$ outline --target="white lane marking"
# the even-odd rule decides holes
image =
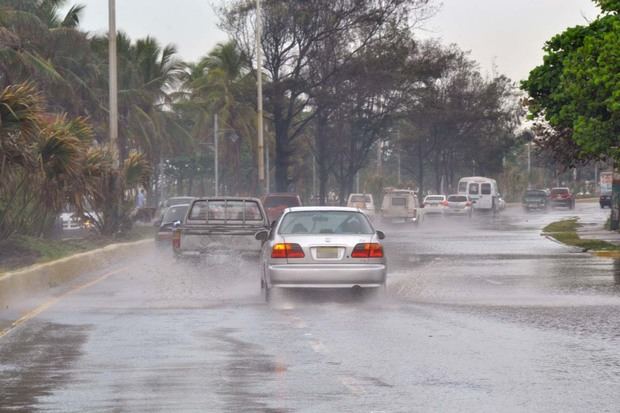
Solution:
[[[502,285],[505,283],[498,281],[484,278],[483,280],[491,284],[496,285]]]

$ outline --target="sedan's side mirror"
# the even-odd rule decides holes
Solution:
[[[267,240],[269,236],[269,231],[265,230],[261,230],[261,231],[256,232],[254,238],[255,236],[255,239],[263,242]]]
[[[179,220],[177,220],[173,222],[173,227],[175,228],[179,228],[181,225],[181,221]]]
[[[377,230],[376,233],[379,239],[381,240],[385,239],[385,233],[379,230]]]

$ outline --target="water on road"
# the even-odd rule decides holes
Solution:
[[[521,412],[593,411],[618,412],[620,401],[620,268],[613,260],[595,257],[540,236],[543,225],[563,217],[578,216],[589,222],[604,222],[605,214],[594,204],[577,204],[577,209],[527,214],[513,207],[497,217],[480,216],[468,221],[429,219],[420,227],[384,227],[390,269],[387,293],[382,297],[335,291],[294,291],[278,294],[269,306],[261,298],[257,266],[231,257],[206,265],[178,265],[167,252],[154,251],[96,274],[88,274],[55,295],[65,295],[36,316],[0,338],[0,411],[99,411],[302,412],[426,412],[430,411]],[[14,315],[8,310],[2,310],[0,319]],[[71,292],[72,286],[89,285]]]

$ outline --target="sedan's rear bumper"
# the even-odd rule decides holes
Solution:
[[[444,210],[444,215],[449,216],[453,215],[456,216],[464,215],[468,215],[471,213],[471,209],[467,208],[468,209],[448,209],[448,208]]]
[[[387,266],[384,264],[283,264],[279,265],[269,265],[266,272],[267,284],[271,286],[287,288],[349,288],[354,286],[367,287],[379,287],[385,285],[387,273]]]

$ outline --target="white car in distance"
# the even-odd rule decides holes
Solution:
[[[471,199],[466,195],[458,194],[448,195],[447,200],[443,202],[444,208],[443,212],[444,216],[463,216],[471,219],[473,212],[473,203]]]
[[[353,193],[349,195],[347,203],[347,207],[360,209],[363,212],[372,220],[374,220],[376,212],[375,211],[375,206],[372,194]]]
[[[446,195],[427,195],[424,199],[423,203],[424,213],[426,215],[439,215],[443,214],[444,207],[444,203],[446,200]]]

